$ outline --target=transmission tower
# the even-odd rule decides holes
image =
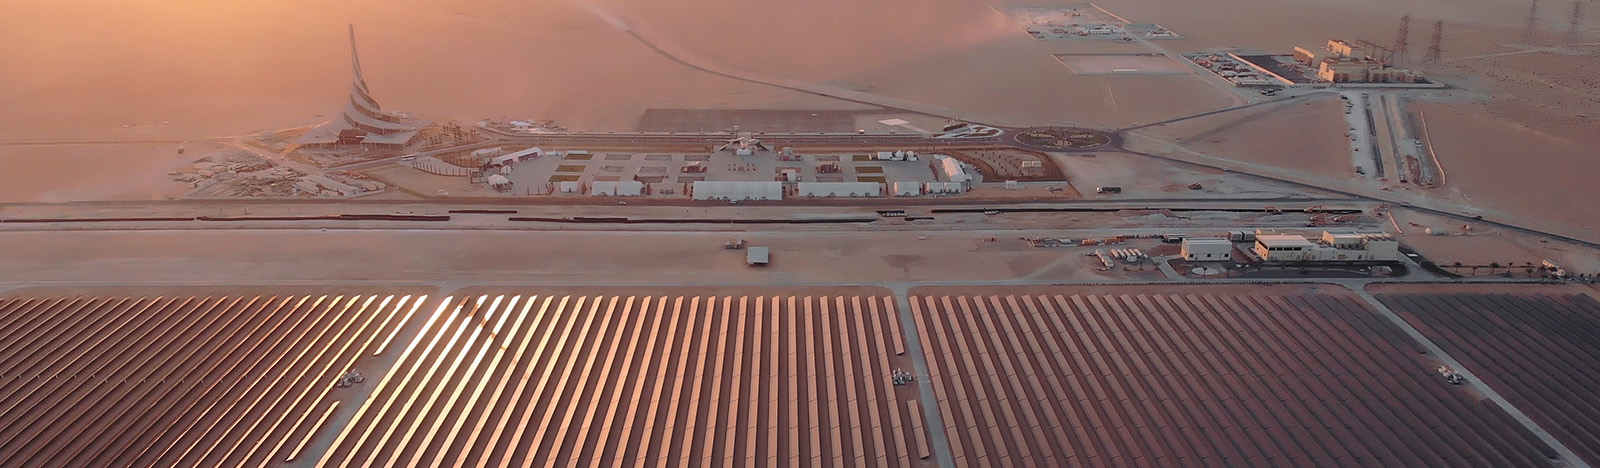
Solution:
[[[1580,0],[1574,0],[1569,26],[1566,36],[1565,44],[1569,46],[1576,44],[1579,38],[1578,30],[1581,16],[1581,6],[1582,4]]]
[[[1428,49],[1426,51],[1421,63],[1425,65],[1438,64],[1441,60],[1441,54],[1442,32],[1443,20],[1437,20],[1434,26]]]
[[[1536,20],[1538,8],[1538,0],[1532,0],[1529,11],[1527,16],[1522,39],[1525,44],[1533,45],[1536,38]]]
[[[1407,14],[1401,17],[1401,22],[1393,49],[1392,48],[1394,62],[1405,62],[1408,58],[1407,56],[1409,37],[1410,14]]]

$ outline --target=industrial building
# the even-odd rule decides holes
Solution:
[[[1339,40],[1330,40],[1322,50],[1314,50],[1297,46],[1293,55],[1296,61],[1317,69],[1317,77],[1323,81],[1335,83],[1416,83],[1425,81],[1419,73],[1406,69],[1392,67],[1381,57],[1374,55],[1366,45]]]
[[[1232,259],[1233,243],[1227,239],[1219,238],[1184,238],[1181,243],[1180,253],[1185,260],[1194,261],[1224,261]]]
[[[1397,240],[1386,234],[1334,233],[1325,231],[1320,239],[1316,241],[1297,235],[1273,234],[1258,234],[1252,251],[1264,261],[1273,262],[1365,261],[1398,261],[1400,256]]]

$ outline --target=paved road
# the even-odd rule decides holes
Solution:
[[[920,341],[923,332],[917,328],[915,317],[909,303],[909,286],[901,284],[890,287],[896,301],[906,346],[913,363],[913,370],[917,379],[920,406],[924,413],[923,418],[926,422],[924,426],[928,431],[933,454],[940,468],[954,468],[953,452],[950,446],[943,417],[933,385],[926,355]]]
[[[1182,155],[1164,155],[1142,151],[1123,149],[1128,153],[1181,164],[1242,174],[1277,183],[1318,190],[1364,200],[1394,204],[1425,213],[1443,216],[1471,223],[1487,224],[1527,234],[1546,237],[1585,247],[1600,249],[1600,242],[1580,237],[1577,232],[1564,232],[1548,227],[1551,223],[1501,212],[1492,211],[1444,200],[1386,191],[1372,191],[1346,184],[1287,171],[1201,154],[1174,144],[1170,145]],[[1153,141],[1166,141],[1155,138],[1146,137]],[[1585,232],[1584,236],[1593,236]]]

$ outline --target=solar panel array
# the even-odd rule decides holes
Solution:
[[[892,387],[889,376],[905,347],[890,297],[655,296],[475,296],[444,304],[424,323],[422,332],[338,436],[318,467],[521,466],[922,466],[929,450],[914,387]]]
[[[385,296],[250,296],[0,298],[0,466],[32,467],[149,466],[264,466],[295,457],[338,404],[328,396],[340,376],[365,352],[378,351],[425,298]]]
[[[1420,350],[1391,323],[1352,298],[1327,295],[1138,295],[913,296],[912,305],[957,466],[1138,466],[1142,467],[1347,466],[1379,467],[1550,466],[1551,462],[1501,410],[1444,381]]]
[[[1374,295],[1474,373],[1590,464],[1600,466],[1600,303],[1588,295],[1554,295],[1457,293],[1453,294],[1382,294]]]

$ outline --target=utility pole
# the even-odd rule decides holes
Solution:
[[[1581,15],[1581,0],[1574,0],[1569,26],[1566,36],[1565,44],[1569,46],[1577,44],[1579,38],[1578,31]]]
[[[1404,62],[1408,59],[1407,55],[1409,39],[1409,26],[1411,17],[1409,13],[1402,16],[1397,38],[1394,44],[1393,51],[1393,62]]]
[[[1441,54],[1442,32],[1443,20],[1438,20],[1435,24],[1428,49],[1426,51],[1421,63],[1425,65],[1436,64],[1441,61]]]
[[[1538,0],[1532,0],[1527,17],[1522,39],[1525,44],[1534,45],[1536,37],[1536,19],[1538,8]]]

